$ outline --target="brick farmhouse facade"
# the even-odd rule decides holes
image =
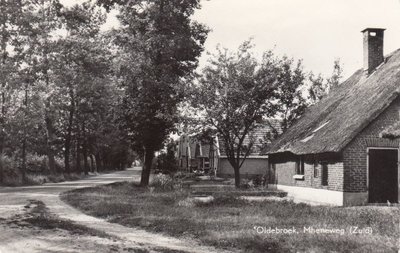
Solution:
[[[383,29],[370,29],[363,30],[364,40],[364,69],[357,72],[318,103],[310,108],[301,118],[269,147],[262,153],[269,156],[269,164],[270,183],[276,184],[278,188],[287,191],[295,200],[336,205],[360,205],[369,203],[398,202],[400,177],[399,168],[399,138],[385,138],[382,133],[392,126],[400,122],[400,51],[396,51],[387,57],[383,58]]]

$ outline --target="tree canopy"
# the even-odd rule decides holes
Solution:
[[[298,110],[302,110],[304,101],[300,94],[299,88],[303,85],[304,77],[300,62],[296,65],[288,57],[279,58],[271,51],[266,52],[260,61],[255,57],[251,50],[253,46],[250,41],[245,41],[236,52],[231,52],[225,49],[217,48],[217,53],[211,57],[208,65],[203,70],[198,83],[193,85],[191,97],[193,107],[200,112],[197,124],[201,123],[204,130],[212,129],[222,141],[224,150],[230,163],[234,169],[236,186],[240,186],[240,168],[251,151],[255,141],[252,134],[256,127],[256,123],[268,118],[276,117],[282,114],[284,124],[295,119],[299,115]]]
[[[136,151],[144,155],[145,165],[142,172],[141,185],[147,185],[149,181],[150,170],[155,151],[161,150],[178,121],[177,106],[182,100],[185,87],[192,78],[193,72],[198,64],[198,58],[203,50],[203,46],[209,29],[189,18],[199,6],[199,0],[171,1],[163,0],[159,1],[149,0],[146,1],[99,1],[99,3],[109,7],[115,3],[120,13],[118,17],[121,23],[121,28],[115,32],[115,43],[121,52],[117,71],[124,91],[122,108],[125,126],[129,131],[129,136]]]

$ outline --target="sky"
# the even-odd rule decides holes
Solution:
[[[236,50],[243,41],[252,38],[255,45],[254,52],[260,57],[264,51],[273,49],[277,55],[285,55],[297,59],[302,59],[305,70],[329,76],[332,72],[334,59],[339,58],[344,70],[344,77],[347,77],[362,66],[362,35],[360,31],[367,27],[386,28],[385,34],[384,51],[386,55],[400,47],[400,0],[289,0],[203,0],[201,9],[196,12],[193,18],[198,21],[205,24],[212,29],[205,44],[206,51],[213,52],[218,44],[231,50]],[[117,25],[115,15],[111,15],[105,27],[108,28]],[[208,56],[204,53],[200,61],[200,67],[204,66]],[[81,0],[62,0],[63,3],[69,5]]]

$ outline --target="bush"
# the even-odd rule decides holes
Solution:
[[[27,172],[36,173],[46,174],[50,174],[50,172],[48,160],[47,156],[43,155],[32,154],[28,154],[26,160],[26,162]],[[55,167],[56,171],[61,172],[65,171],[64,170],[64,163],[62,159],[58,157],[55,157]]]
[[[242,185],[241,183],[241,188],[250,189],[261,188],[266,186],[267,182],[267,177],[264,175],[254,175],[249,178],[250,179],[243,180]]]
[[[26,164],[27,170],[28,172],[37,173],[41,173],[48,174],[49,172],[48,164],[48,160],[46,156],[42,155],[32,154],[28,154],[26,158]]]
[[[43,175],[27,174],[25,177],[25,181],[24,183],[28,185],[41,185],[49,181],[47,177]]]
[[[56,174],[54,175],[48,175],[47,177],[50,182],[55,183],[64,182],[65,180],[65,178],[63,174]]]
[[[171,174],[176,172],[178,170],[177,161],[175,155],[174,149],[174,145],[175,144],[171,143],[167,145],[167,152],[165,153],[160,154],[157,158],[157,160],[155,168],[156,172],[167,174]]]
[[[182,183],[178,180],[174,179],[174,178],[168,175],[160,174],[156,174],[158,175],[155,175],[151,183],[150,182],[150,187],[152,187],[157,191],[171,191],[175,189],[179,189],[182,188]]]
[[[55,157],[55,165],[56,171],[60,172],[60,173],[64,171],[65,169],[65,165],[63,159],[59,158],[60,157]]]
[[[1,156],[0,154],[0,162],[2,167],[3,177],[3,183],[4,185],[13,186],[21,185],[22,183],[22,175],[18,168],[18,164],[16,160],[6,155],[2,154]]]
[[[80,180],[83,177],[79,174],[75,173],[72,173],[68,174],[64,174],[65,180],[72,181]]]

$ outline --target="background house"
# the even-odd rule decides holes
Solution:
[[[254,131],[250,134],[254,137],[255,141],[251,152],[249,156],[247,157],[240,170],[240,174],[244,177],[251,177],[255,175],[263,175],[267,173],[269,165],[268,164],[268,157],[260,155],[263,148],[271,143],[270,141],[275,131],[277,135],[282,132],[280,122],[277,120],[268,119],[270,120],[258,123]],[[221,177],[234,177],[234,171],[228,160],[225,152],[223,142],[222,144],[221,140],[219,145],[220,149],[219,166],[217,171],[217,175]],[[243,144],[248,145],[250,141],[251,141],[249,137],[246,137]]]
[[[200,140],[197,136],[181,135],[178,141],[177,155],[178,165],[180,169],[192,172],[197,170],[199,171],[203,171],[207,173],[211,170],[216,171],[218,167],[219,155],[218,141],[216,137],[209,140]]]
[[[317,104],[309,108],[303,116],[268,148],[263,153],[269,155],[271,182],[277,184],[278,189],[286,190],[293,198],[300,200],[338,205],[350,205],[372,203],[398,202],[399,196],[399,140],[383,138],[386,131],[400,121],[400,51],[398,50],[384,58],[383,53],[383,47],[384,29],[377,29],[369,28],[362,31],[364,44],[364,68],[355,72],[351,77],[334,90]]]
[[[195,135],[191,136],[186,135],[182,135],[178,141],[177,158],[180,169],[189,171],[200,170],[207,172],[211,170],[221,177],[234,177],[234,171],[228,160],[223,147],[224,145],[222,141],[216,136],[206,140]],[[251,153],[247,158],[241,168],[241,175],[250,177],[256,175],[263,175],[267,173],[268,165],[268,157],[259,155],[263,147],[271,142],[268,137],[274,136],[274,132],[281,133],[281,128],[278,120],[269,120],[262,123],[258,123],[256,129],[250,134],[256,139]],[[243,143],[248,146],[250,139],[248,136]]]

